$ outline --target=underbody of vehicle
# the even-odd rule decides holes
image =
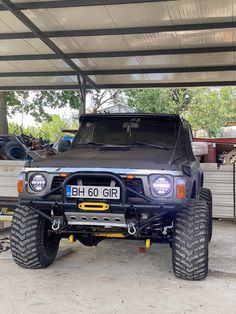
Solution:
[[[193,154],[191,144],[191,130],[189,124],[177,115],[119,114],[101,114],[97,115],[84,115],[80,117],[80,128],[69,150],[56,156],[34,162],[30,161],[23,170],[18,182],[19,198],[19,206],[14,214],[11,241],[13,256],[18,265],[33,268],[49,267],[56,255],[60,239],[67,236],[71,242],[78,240],[85,245],[90,246],[96,245],[107,237],[145,240],[148,247],[151,242],[169,243],[172,248],[174,273],[179,278],[197,280],[205,278],[207,274],[208,254],[208,242],[211,237],[211,192],[203,187],[203,174],[198,161]],[[22,239],[31,230],[38,241],[30,240],[26,244],[22,255]]]

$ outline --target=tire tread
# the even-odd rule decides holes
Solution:
[[[177,214],[174,227],[173,234],[172,256],[173,268],[176,277],[188,280],[202,280],[207,276],[208,270],[208,223],[207,204],[203,201],[195,201],[189,203],[187,207]]]
[[[15,211],[12,222],[11,233],[11,238],[10,240],[12,255],[16,263],[21,266],[27,268],[31,268],[35,269],[40,268],[44,268],[50,265],[54,259],[50,262],[42,257],[43,256],[42,247],[42,242],[40,228],[44,228],[45,220],[30,208],[21,207],[15,209]]]

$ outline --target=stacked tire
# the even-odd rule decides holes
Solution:
[[[25,150],[22,146],[21,144],[16,141],[11,141],[3,143],[0,146],[0,154],[3,159],[12,160],[26,160],[26,155]]]

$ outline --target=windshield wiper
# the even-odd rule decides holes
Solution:
[[[93,146],[91,145],[96,146],[105,146],[108,144],[104,143],[92,142],[87,142],[89,143],[77,144],[77,148],[79,146],[85,146],[90,145]]]
[[[82,145],[86,146],[89,145],[94,146],[109,147],[127,147],[127,145],[113,144],[104,143],[96,142],[87,142],[89,143],[77,144],[77,146],[82,146]]]
[[[148,143],[138,141],[136,142],[135,142],[129,145],[132,146],[137,145],[151,147],[159,149],[168,150],[170,149],[164,146],[160,145],[159,145]]]

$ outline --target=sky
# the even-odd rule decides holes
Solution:
[[[32,116],[28,114],[23,114],[23,118],[21,113],[18,113],[13,116],[14,117],[9,118],[9,121],[18,123],[19,124],[24,128],[27,128],[28,126],[32,126],[36,124],[37,124]],[[48,108],[45,111],[51,115],[55,114],[60,115],[60,117],[66,120],[68,120],[72,119],[72,115],[76,114],[75,113],[75,111],[73,112],[69,111],[69,110],[64,108],[60,109],[52,109]]]
[[[66,120],[72,121],[78,114],[77,110],[71,110],[68,106],[60,109],[55,109],[45,108],[46,113],[50,114],[51,115],[55,114],[60,115],[60,117]],[[34,126],[37,124],[32,116],[24,113],[19,113],[14,115],[14,117],[9,118],[9,121],[15,122],[19,124],[24,128],[26,128],[29,126]],[[92,100],[89,94],[88,94],[86,99],[87,109],[88,113],[92,108]],[[28,101],[32,101],[34,92],[30,92],[29,96]],[[107,103],[108,106],[112,105],[112,103]],[[109,97],[109,96],[110,95],[106,96]]]
[[[7,119],[11,122],[14,122],[20,125],[24,128],[26,128],[29,126],[34,126],[38,123],[36,123],[34,118],[30,115],[25,113],[18,113],[11,117]],[[57,114],[58,115],[62,118],[66,120],[72,120],[73,116],[77,114],[76,110],[72,111],[72,110],[68,108],[68,105],[67,107],[54,109],[49,108],[45,108],[45,112],[51,115]],[[33,97],[33,91],[31,96],[30,94],[28,100],[28,101],[32,101]],[[88,106],[90,106],[90,102],[87,98]]]

